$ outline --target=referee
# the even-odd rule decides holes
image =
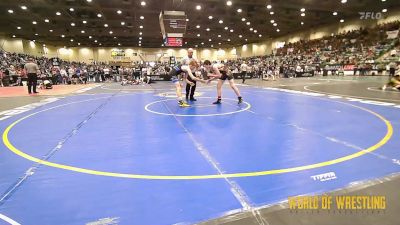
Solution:
[[[29,58],[27,63],[24,66],[24,70],[25,68],[28,78],[28,93],[31,94],[32,94],[32,86],[33,88],[33,93],[40,93],[36,91],[38,76],[37,78],[37,74],[39,70],[39,68],[37,64],[33,62],[33,58]]]
[[[186,100],[194,101],[198,101],[194,98],[194,94],[196,89],[196,81],[191,79],[189,75],[187,79],[189,80],[189,81],[194,83],[194,85],[192,87],[190,84],[186,84]],[[193,58],[193,54],[194,50],[191,48],[188,49],[188,54],[187,58],[184,58],[182,64],[183,65],[189,65],[189,64],[191,60],[196,60]]]

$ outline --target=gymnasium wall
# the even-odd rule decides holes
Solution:
[[[357,19],[338,24],[334,24],[322,27],[312,28],[306,31],[298,32],[280,37],[273,40],[269,39],[258,43],[252,43],[237,47],[221,49],[201,48],[195,50],[194,54],[196,58],[203,60],[208,59],[212,60],[235,59],[233,58],[247,57],[271,54],[273,50],[278,42],[295,42],[301,40],[317,39],[326,36],[353,30],[362,27],[367,27],[398,20],[400,21],[400,10],[396,10],[395,12],[387,13],[384,19],[378,20],[363,20]],[[118,61],[111,56],[112,48],[101,48],[79,47],[65,48],[58,46],[43,45],[26,40],[15,38],[5,38],[0,36],[0,48],[10,52],[24,53],[36,56],[59,57],[66,60],[84,62],[89,63],[95,61],[103,62]],[[171,48],[136,48],[122,47],[125,51],[125,58],[118,60],[127,61],[167,61],[170,56],[174,56],[179,60],[187,55],[187,49]]]
[[[154,48],[137,48],[121,47],[117,49],[125,49],[125,57],[117,59],[113,58],[111,55],[112,50],[117,48],[105,48],[75,47],[67,48],[48,45],[44,46],[41,44],[26,40],[14,38],[13,39],[7,38],[0,38],[0,47],[6,51],[10,52],[23,53],[36,56],[59,57],[65,60],[85,62],[88,63],[95,61],[101,62],[120,61],[168,61],[170,56],[175,56],[178,60],[186,56],[187,56],[187,49],[181,48],[164,48],[160,49]],[[215,60],[232,59],[237,57],[235,48],[225,49],[218,49],[204,48],[202,49],[195,49],[194,54],[195,57],[202,60]]]

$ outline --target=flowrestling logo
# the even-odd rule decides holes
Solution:
[[[359,12],[360,16],[360,19],[365,20],[371,19],[374,20],[378,20],[382,18],[382,13],[380,12]]]

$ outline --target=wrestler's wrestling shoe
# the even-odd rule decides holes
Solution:
[[[190,107],[190,105],[183,101],[179,101],[178,104],[180,107]]]
[[[244,103],[243,102],[243,101],[242,97],[238,97],[238,104]]]

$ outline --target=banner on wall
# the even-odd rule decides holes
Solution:
[[[387,36],[387,39],[394,39],[398,37],[399,31],[400,30],[394,30],[392,31],[388,31],[386,32]]]
[[[283,48],[285,46],[285,42],[276,42],[275,44],[275,48],[278,49],[279,48]]]
[[[125,57],[125,50],[121,49],[112,49],[111,52],[111,57]]]
[[[344,65],[343,70],[348,71],[353,71],[355,67],[355,65]]]

